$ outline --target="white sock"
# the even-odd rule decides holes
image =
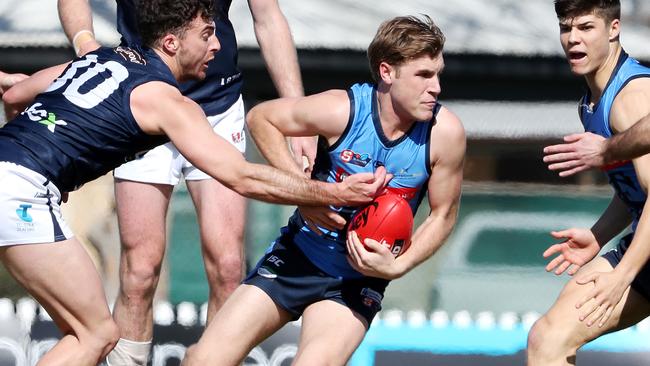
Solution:
[[[151,340],[143,342],[133,341],[121,338],[120,338],[114,349],[107,355],[106,360],[107,366],[146,366],[151,348],[152,342]]]

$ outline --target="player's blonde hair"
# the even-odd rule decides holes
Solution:
[[[379,66],[383,61],[394,66],[398,66],[410,60],[426,55],[434,57],[441,53],[445,42],[445,38],[442,32],[426,14],[420,17],[408,16],[396,17],[381,24],[367,51],[372,76],[375,82],[379,82]]]

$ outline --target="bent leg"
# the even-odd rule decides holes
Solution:
[[[83,365],[96,365],[113,348],[118,337],[118,330],[110,315],[100,277],[86,251],[75,238],[53,243],[19,245],[0,248],[0,258],[9,271],[39,302],[47,311],[64,334],[63,338],[39,361],[38,365],[58,366]]]
[[[206,179],[202,180],[187,180],[186,183],[196,208],[200,228],[202,249],[209,289],[209,294],[207,318],[209,322],[228,297],[239,285],[243,277],[244,247],[244,226],[246,206],[246,201],[244,197],[224,186],[214,179]]]
[[[108,358],[112,365],[122,365],[143,364],[148,356],[151,341],[153,334],[153,299],[158,282],[166,244],[166,215],[173,186],[164,184],[152,184],[116,179],[115,186],[115,194],[117,206],[117,212],[121,243],[120,272],[120,287],[113,312],[113,316],[119,327],[121,340],[116,349]]]
[[[231,366],[239,365],[254,347],[291,320],[291,316],[284,310],[277,306],[265,292],[255,286],[243,284],[238,287],[215,315],[196,345],[189,348],[183,361],[182,366],[199,366],[210,365]]]
[[[330,365],[345,365],[365,336],[367,329],[366,321],[363,317],[346,306],[330,300],[323,300],[308,306],[303,315],[301,332],[298,351],[293,363],[294,366],[306,365],[317,365],[321,366]]]
[[[631,288],[627,289],[621,301],[614,309],[608,322],[602,327],[595,325],[587,327],[586,322],[580,322],[579,317],[583,309],[576,309],[575,304],[585,296],[593,286],[592,284],[580,285],[572,278],[565,286],[551,309],[534,324],[529,333],[528,340],[528,366],[545,365],[575,365],[577,350],[586,343],[606,333],[626,328],[639,322],[650,314],[650,303],[641,295]],[[606,272],[614,270],[611,265],[605,258],[597,257],[580,271],[590,272],[595,271]],[[589,307],[589,303],[582,308]]]

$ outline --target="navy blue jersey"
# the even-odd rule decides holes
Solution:
[[[630,81],[640,77],[650,77],[650,69],[642,65],[622,51],[616,66],[600,99],[595,105],[590,106],[591,96],[588,92],[581,101],[579,113],[586,132],[591,132],[607,138],[611,137],[612,133],[609,119],[611,107],[616,97],[620,92]],[[604,167],[610,183],[619,197],[627,206],[634,219],[632,227],[635,230],[646,200],[647,196],[639,182],[632,162],[628,161]]]
[[[108,172],[139,154],[168,141],[166,136],[145,134],[138,125],[130,109],[130,94],[135,87],[151,81],[161,81],[177,87],[177,83],[166,64],[150,49],[101,48],[73,61],[45,92],[37,96],[33,104],[0,130],[0,161],[14,162],[41,174],[50,180],[63,192],[71,191],[88,182]]]
[[[324,146],[323,140],[319,141],[319,148],[314,168],[313,178],[324,182],[340,182],[346,177],[355,173],[372,172],[379,166],[385,166],[387,172],[394,175],[388,185],[388,189],[399,194],[407,200],[414,215],[425,194],[431,171],[430,154],[430,138],[433,121],[416,122],[404,135],[395,140],[389,140],[384,134],[380,121],[375,87],[368,84],[356,84],[348,92],[350,100],[350,119],[342,136],[331,146]],[[297,210],[290,219],[289,228],[292,232],[292,238],[297,247],[320,269],[331,276],[349,279],[363,277],[346,261],[346,231],[330,231],[321,227],[322,235],[313,232],[303,221]],[[343,217],[349,219],[357,208],[351,207],[330,207]],[[437,105],[434,112],[434,120],[440,106]]]
[[[216,10],[214,17],[216,28],[215,33],[221,45],[221,49],[215,53],[214,58],[208,65],[206,76],[204,80],[181,83],[181,92],[199,104],[208,116],[219,114],[225,111],[237,101],[240,95],[243,82],[241,73],[237,66],[238,57],[237,48],[237,43],[233,27],[228,17],[231,0],[215,1],[214,6]],[[137,45],[141,43],[137,28],[135,4],[133,0],[117,0],[117,27],[122,37],[122,44],[128,46]]]

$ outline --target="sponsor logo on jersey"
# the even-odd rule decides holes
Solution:
[[[373,159],[369,154],[365,153],[361,154],[349,149],[345,149],[340,154],[340,159],[347,164],[351,164],[359,166],[364,167]]]
[[[400,168],[398,172],[394,173],[394,178],[405,179],[405,180],[412,179],[416,179],[422,176],[423,174],[422,172],[410,173],[409,174],[408,168]]]
[[[363,305],[367,306],[368,307],[380,307],[383,296],[378,292],[370,288],[363,288],[361,291],[362,301]]]
[[[221,82],[220,83],[222,86],[227,85],[241,78],[241,72],[224,78],[221,78]]]
[[[234,144],[238,144],[243,142],[245,138],[245,134],[244,131],[240,131],[242,132],[235,132],[231,134],[231,138]]]
[[[46,126],[50,132],[54,133],[57,125],[66,126],[68,123],[62,120],[57,120],[56,114],[48,112],[44,109],[39,109],[42,105],[42,103],[36,103],[20,114],[26,114],[31,121],[37,122]]]
[[[21,204],[17,210],[16,208],[16,213],[21,220],[25,222],[32,222],[33,220],[32,216],[29,214],[28,209],[33,207],[32,206],[31,204]]]
[[[136,51],[134,49],[126,47],[119,46],[114,48],[114,52],[123,57],[127,61],[141,65],[146,65],[146,59]]]

